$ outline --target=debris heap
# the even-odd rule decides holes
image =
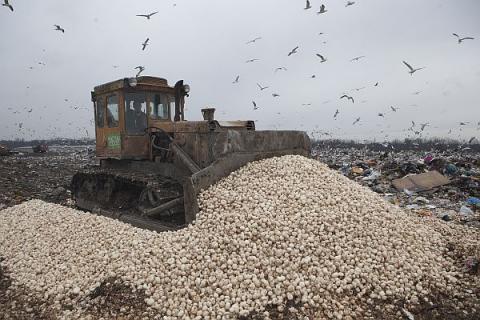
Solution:
[[[286,156],[249,163],[199,195],[201,211],[195,223],[177,232],[157,233],[138,229],[114,220],[35,200],[0,211],[0,255],[6,259],[2,264],[10,270],[14,285],[27,287],[44,299],[51,299],[56,306],[73,305],[72,316],[88,306],[88,298],[105,278],[117,278],[146,295],[145,300],[153,314],[169,319],[219,319],[249,316],[269,317],[287,308],[291,315],[302,315],[317,319],[356,319],[371,315],[375,309],[392,308],[400,303],[407,309],[429,299],[437,293],[454,294],[463,274],[452,257],[446,254],[448,242],[438,229],[452,228],[442,234],[469,235],[478,250],[479,234],[472,238],[464,226],[445,226],[438,220],[428,222],[413,216],[386,202],[376,194],[328,168],[322,163],[299,156]]]

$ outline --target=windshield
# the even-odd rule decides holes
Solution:
[[[145,134],[147,126],[147,119],[146,112],[147,108],[146,95],[145,93],[125,93],[125,123],[127,134],[131,134],[136,135],[141,134]]]
[[[150,118],[154,120],[170,120],[169,102],[166,95],[162,93],[151,93],[150,95],[149,93],[150,113]]]

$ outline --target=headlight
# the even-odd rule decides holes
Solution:
[[[132,87],[136,87],[137,83],[137,79],[135,78],[129,78],[128,81],[129,86]]]
[[[190,89],[190,86],[187,84],[186,83],[183,87],[184,91],[187,93],[189,93]]]

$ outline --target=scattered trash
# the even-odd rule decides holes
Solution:
[[[445,173],[449,175],[453,175],[457,173],[458,172],[458,168],[453,164],[447,164],[445,168]]]
[[[414,203],[419,203],[428,204],[429,202],[429,200],[427,198],[423,197],[417,197],[414,199],[413,200]]]
[[[475,206],[480,207],[480,199],[476,197],[469,197],[466,201],[468,205],[472,205]]]
[[[371,170],[371,173],[367,176],[366,176],[361,180],[368,181],[372,181],[376,180],[381,177],[381,173],[377,171]]]
[[[470,208],[466,206],[462,206],[460,209],[460,213],[464,215],[472,215],[473,213],[473,212]]]
[[[414,320],[414,315],[410,312],[404,308],[401,309],[404,314],[408,319],[409,320]]]
[[[356,174],[363,174],[364,169],[363,169],[360,167],[353,167],[351,171]]]
[[[397,190],[401,191],[405,189],[416,191],[425,191],[440,186],[450,183],[450,180],[436,171],[431,171],[426,173],[411,175],[398,179],[393,180],[392,183]]]

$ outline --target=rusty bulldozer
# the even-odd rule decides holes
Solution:
[[[202,109],[204,121],[186,121],[184,115],[184,104],[190,90],[189,86],[178,80],[174,87],[169,86],[166,80],[158,77],[143,76],[135,78],[125,78],[95,87],[91,97],[94,104],[96,135],[96,156],[100,164],[76,173],[72,179],[71,186],[72,194],[78,207],[115,218],[140,227],[158,231],[173,230],[183,227],[194,221],[198,210],[197,196],[199,192],[249,162],[265,158],[289,154],[310,155],[310,140],[304,131],[256,131],[254,121],[219,121],[214,118],[214,108]]]

